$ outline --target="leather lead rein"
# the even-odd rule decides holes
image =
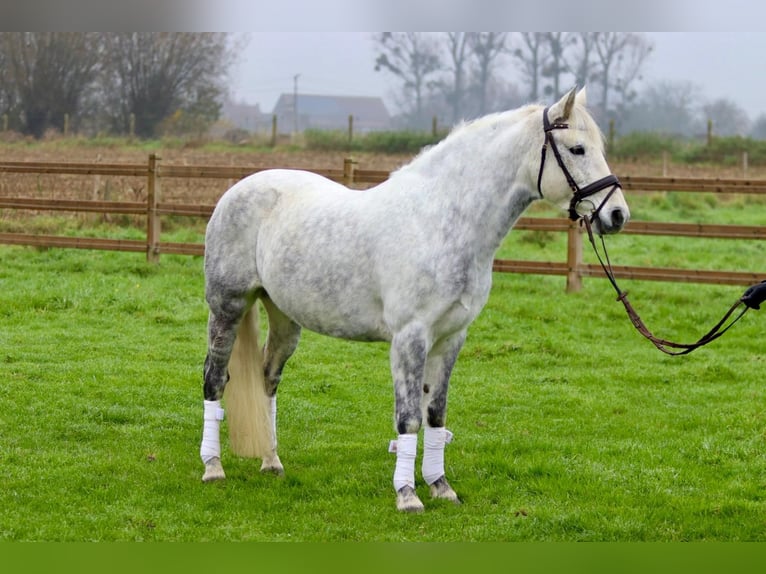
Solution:
[[[719,322],[707,333],[694,343],[687,344],[674,342],[656,337],[646,326],[627,298],[627,292],[622,291],[617,284],[607,251],[603,236],[601,238],[602,247],[606,261],[600,255],[596,245],[591,227],[591,223],[588,218],[581,218],[580,222],[587,230],[589,240],[598,259],[607,277],[617,293],[617,300],[622,303],[634,327],[659,350],[669,355],[682,355],[687,354],[713,341],[721,336],[727,331],[750,309],[760,309],[760,304],[766,300],[766,280],[749,287],[745,292],[730,308]],[[736,317],[726,324],[728,320],[741,305],[743,308]]]

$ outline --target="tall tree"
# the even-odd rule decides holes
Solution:
[[[523,80],[528,83],[528,99],[532,102],[538,101],[541,96],[541,78],[542,70],[545,60],[545,48],[544,33],[538,32],[523,32],[518,34],[520,39],[517,48],[513,50],[512,54],[520,64],[520,72]]]
[[[740,106],[731,100],[724,98],[720,98],[702,105],[702,112],[706,119],[712,122],[713,130],[717,135],[724,136],[745,136],[750,130],[750,121],[746,111]]]
[[[594,58],[595,44],[598,32],[581,32],[574,35],[572,44],[570,48],[571,55],[567,55],[568,67],[574,75],[575,85],[582,87],[587,86],[594,77],[594,69],[595,65]]]
[[[219,106],[218,100],[223,92],[223,74],[232,60],[225,33],[175,33],[129,32],[107,34],[106,39],[108,72],[112,81],[104,86],[105,101],[115,127],[118,131],[127,132],[131,116],[135,119],[135,134],[141,137],[156,136],[161,122],[175,113],[193,108],[214,108],[212,115],[217,117]]]
[[[472,53],[474,61],[475,79],[475,85],[478,98],[478,115],[484,115],[488,110],[488,99],[490,83],[493,78],[493,70],[496,65],[500,56],[508,52],[508,32],[476,32],[470,37]]]
[[[10,115],[17,111],[17,100],[18,100],[13,81],[11,76],[9,58],[7,52],[4,48],[6,42],[4,36],[8,33],[0,32],[0,111],[4,116],[10,127]],[[17,124],[14,128],[18,128]]]
[[[637,102],[631,106],[629,114],[624,117],[618,118],[621,131],[626,133],[632,131],[655,131],[669,135],[684,136],[692,136],[702,128],[697,114],[700,104],[699,98],[700,87],[690,82],[678,81],[660,81],[650,84],[642,90]]]
[[[437,43],[434,37],[422,32],[383,32],[372,37],[378,54],[375,61],[375,71],[387,71],[399,78],[403,86],[403,106],[409,111],[415,122],[422,125],[424,121],[424,103],[427,92],[435,85],[435,74],[441,70],[441,61]],[[407,102],[415,102],[408,107]]]
[[[766,114],[761,113],[757,116],[753,122],[750,130],[749,135],[752,138],[759,139],[763,140],[766,139]]]
[[[0,86],[5,94],[0,97],[0,102],[5,108],[5,112],[13,115],[20,131],[39,137],[51,127],[63,130],[65,125],[65,117],[76,118],[86,95],[91,87],[98,71],[98,65],[102,52],[100,35],[96,33],[66,32],[0,32],[0,48],[3,71],[0,75]]]
[[[647,58],[652,50],[652,45],[639,34],[619,32],[602,32],[595,35],[595,49],[598,65],[597,73],[600,86],[601,95],[600,108],[603,115],[610,109],[609,95],[612,90],[616,91],[621,97],[623,102],[631,100],[635,94],[632,88],[633,83],[640,78],[640,73]]]
[[[575,42],[575,36],[569,33],[561,32],[547,32],[543,34],[543,39],[547,47],[548,60],[542,70],[542,75],[551,79],[551,85],[546,87],[546,94],[551,95],[554,100],[559,99],[563,93],[561,82],[562,76],[569,71],[565,53]]]
[[[444,43],[449,59],[448,79],[442,84],[446,100],[451,110],[453,124],[463,118],[467,87],[467,65],[469,57],[469,48],[471,36],[475,33],[465,32],[445,32]]]
[[[613,88],[617,99],[616,104],[617,109],[622,111],[634,101],[638,95],[636,84],[643,79],[643,72],[645,64],[653,51],[653,46],[642,34],[630,34],[628,42],[619,60],[614,78]]]

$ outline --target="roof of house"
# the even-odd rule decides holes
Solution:
[[[303,94],[298,93],[297,98],[297,105],[299,114],[307,116],[324,117],[340,117],[347,118],[350,114],[356,119],[363,120],[390,121],[390,116],[381,97],[353,96],[342,96]],[[285,113],[292,113],[294,101],[294,94],[282,93],[274,107],[274,114]]]

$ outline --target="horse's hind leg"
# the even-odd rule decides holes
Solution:
[[[228,379],[228,365],[237,332],[238,325],[248,306],[248,302],[244,298],[231,300],[225,307],[210,310],[208,321],[208,349],[204,364],[204,418],[203,437],[199,453],[206,467],[202,478],[205,482],[225,478],[220,458],[220,442],[219,427],[223,412],[220,402]]]
[[[268,316],[269,322],[268,334],[264,352],[264,373],[266,385],[266,392],[271,400],[271,418],[274,440],[273,456],[264,457],[260,471],[282,474],[284,470],[276,451],[276,396],[284,365],[296,349],[300,338],[301,327],[277,308],[268,296],[264,295],[261,299]]]
[[[425,364],[428,348],[428,341],[426,332],[422,325],[412,324],[394,335],[391,346],[391,369],[394,381],[395,399],[395,422],[398,435],[396,443],[396,465],[393,480],[394,488],[397,494],[397,509],[406,512],[421,512],[425,508],[415,491],[415,460],[417,452],[418,433],[422,423],[422,416],[420,407]]]
[[[465,332],[459,332],[434,347],[427,358],[421,405],[425,422],[422,473],[424,480],[430,487],[432,497],[450,500],[459,504],[460,502],[455,492],[446,480],[444,465],[444,450],[450,434],[445,428],[449,379],[458,354],[465,340]]]

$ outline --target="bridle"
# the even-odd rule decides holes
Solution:
[[[537,186],[539,196],[543,198],[541,187],[542,178],[548,145],[551,148],[558,164],[562,171],[573,194],[569,207],[569,218],[573,221],[577,221],[581,217],[577,210],[577,206],[585,199],[611,186],[610,191],[591,215],[591,223],[596,218],[602,208],[617,189],[622,189],[617,177],[611,174],[597,180],[582,188],[576,182],[564,163],[552,134],[553,130],[569,128],[569,124],[557,119],[552,124],[548,117],[548,107],[543,110],[543,128],[545,135],[545,140],[542,147],[540,167],[538,175]]]
[[[611,174],[595,181],[583,188],[579,187],[566,167],[551,132],[557,129],[567,129],[570,125],[558,119],[551,123],[548,118],[548,107],[543,110],[543,126],[545,137],[541,153],[541,160],[537,183],[538,193],[543,198],[541,183],[548,145],[551,149],[573,193],[569,208],[569,219],[578,222],[586,228],[590,243],[607,277],[617,293],[617,300],[622,303],[634,327],[659,350],[670,355],[683,355],[709,343],[721,336],[739,320],[748,309],[760,309],[760,304],[766,301],[766,281],[749,287],[741,298],[737,300],[714,327],[696,342],[691,344],[677,343],[656,337],[651,333],[627,299],[627,292],[621,290],[617,283],[602,234],[601,239],[604,258],[602,259],[593,236],[592,223],[611,196],[621,186],[617,177]],[[578,206],[583,200],[612,185],[608,194],[594,210],[589,217],[581,216],[577,211]],[[725,324],[741,304],[744,308],[727,324]]]

